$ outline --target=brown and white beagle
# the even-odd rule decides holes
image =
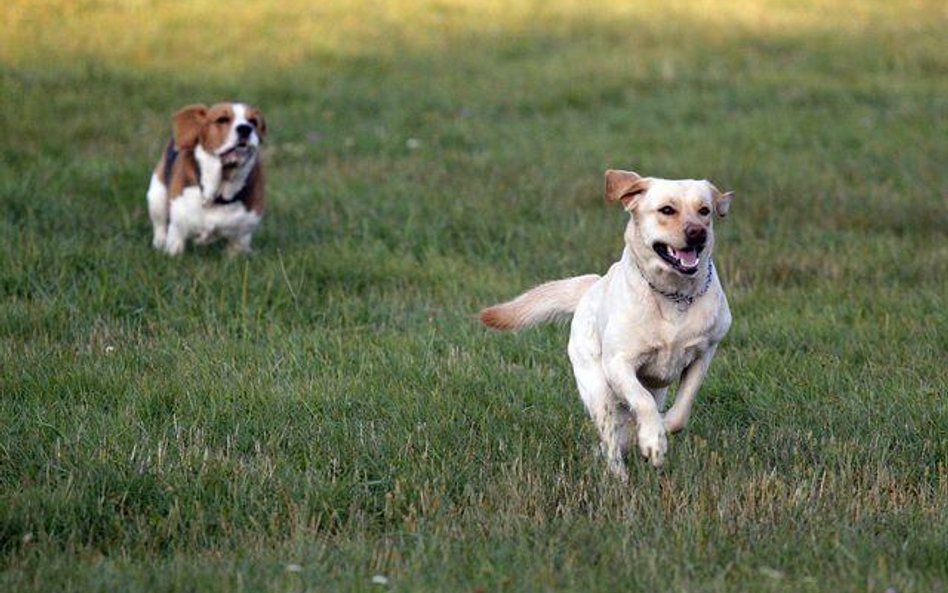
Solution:
[[[262,112],[257,108],[241,103],[228,103],[212,105],[192,105],[183,108],[172,116],[173,136],[153,173],[147,195],[148,208],[154,231],[152,247],[172,255],[182,254],[188,238],[200,245],[219,239],[227,239],[230,254],[248,253],[251,249],[251,239],[264,214],[264,179],[260,155],[260,147],[267,130]]]

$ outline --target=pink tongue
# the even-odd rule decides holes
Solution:
[[[698,255],[695,250],[679,251],[676,250],[674,255],[678,258],[681,264],[686,267],[693,267],[697,264],[698,260]]]

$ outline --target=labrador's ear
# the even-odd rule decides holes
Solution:
[[[178,149],[193,149],[197,144],[202,130],[206,122],[206,118],[208,109],[205,105],[199,104],[184,107],[173,115],[172,119],[174,140],[175,144]]]
[[[605,174],[605,199],[608,203],[621,202],[625,210],[632,210],[636,205],[640,197],[648,190],[650,183],[650,178],[644,178],[632,171],[616,170],[609,169]]]
[[[711,183],[707,182],[711,190],[713,198],[713,204],[715,212],[719,217],[723,217],[727,216],[730,206],[731,199],[735,196],[734,191],[730,191],[723,193]]]

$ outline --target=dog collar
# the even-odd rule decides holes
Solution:
[[[664,291],[657,287],[649,280],[637,265],[636,268],[642,277],[653,291],[668,299],[677,305],[679,309],[683,311],[692,305],[695,300],[706,294],[710,286],[714,271],[714,267],[712,262],[709,258],[707,273],[705,283],[699,292],[695,294],[691,294],[683,293],[679,291],[671,292]]]
[[[245,203],[249,195],[251,186],[256,177],[257,169],[255,166],[251,171],[240,190],[229,198],[226,198],[220,193],[216,195],[212,203],[216,205],[226,205],[238,202]]]
[[[228,199],[224,198],[222,194],[218,194],[213,200],[212,204],[219,205],[225,205],[234,203],[240,201],[242,201],[241,196],[241,191],[236,194]]]

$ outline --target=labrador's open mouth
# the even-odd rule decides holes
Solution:
[[[684,275],[692,275],[696,273],[698,269],[699,259],[703,246],[693,247],[678,250],[664,243],[658,242],[652,245],[657,254],[675,270]]]

